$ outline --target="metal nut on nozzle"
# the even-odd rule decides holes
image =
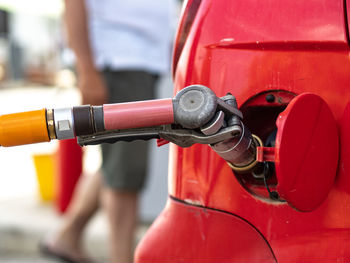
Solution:
[[[54,115],[55,129],[56,135],[58,140],[71,139],[75,138],[74,127],[74,122],[72,110],[71,108],[63,108],[59,109],[54,109]]]

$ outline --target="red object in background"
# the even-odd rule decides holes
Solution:
[[[340,132],[338,166],[334,183],[330,182],[326,185],[319,184],[317,174],[304,174],[312,191],[330,191],[323,202],[310,212],[299,212],[287,203],[268,199],[267,190],[262,181],[234,174],[227,164],[206,145],[196,145],[184,149],[174,145],[170,146],[169,193],[171,197],[187,204],[187,208],[175,209],[169,204],[138,246],[136,263],[153,262],[201,262],[202,244],[214,236],[217,243],[238,232],[242,237],[248,229],[231,229],[229,224],[218,232],[217,224],[224,221],[218,214],[206,213],[209,209],[224,211],[228,217],[243,219],[261,233],[267,245],[271,247],[277,262],[350,262],[350,252],[348,245],[350,238],[350,179],[349,134],[350,106],[350,65],[348,35],[349,0],[296,1],[292,0],[275,1],[243,0],[232,1],[222,0],[189,0],[179,28],[178,43],[174,57],[174,72],[175,92],[193,84],[201,84],[213,89],[217,96],[223,96],[228,92],[235,95],[244,117],[244,122],[252,132],[260,137],[264,142],[268,142],[277,128],[284,129],[275,125],[278,115],[283,112],[290,102],[287,95],[294,97],[305,92],[316,94],[324,100],[330,109]],[[251,256],[252,251],[248,245],[240,246],[234,243],[222,247],[227,254]],[[218,252],[210,245],[205,252],[215,262],[238,262],[232,259],[226,261],[214,260]],[[322,150],[328,154],[336,149],[332,143],[333,138],[317,138],[320,144],[329,139],[332,145],[325,145]],[[278,177],[267,182],[271,189],[278,192]],[[194,221],[179,220],[183,217],[188,219],[188,213],[193,213]],[[291,178],[283,178],[289,187],[293,185]],[[327,157],[323,162],[330,162],[333,167],[334,160]],[[303,105],[305,113],[311,105]],[[274,99],[265,99],[270,93]],[[308,126],[307,135],[312,134]],[[198,252],[191,248],[200,248]],[[308,170],[313,165],[307,164]],[[193,231],[200,227],[201,231]]]
[[[68,207],[72,198],[77,183],[79,179],[82,172],[82,149],[77,143],[76,139],[72,139],[68,140],[63,140],[59,141],[59,146],[57,154],[57,160],[58,158],[57,167],[58,171],[57,176],[57,195],[56,199],[57,205],[57,209],[60,213],[64,213]]]

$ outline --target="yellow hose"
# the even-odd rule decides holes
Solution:
[[[46,112],[46,108],[41,110],[33,111],[10,114],[0,116],[0,145],[5,147],[10,146],[14,146],[34,143],[45,142],[49,142],[50,140],[47,127]]]

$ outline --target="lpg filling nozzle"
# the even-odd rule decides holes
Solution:
[[[48,109],[4,115],[0,116],[0,145],[4,147],[49,141],[53,139],[63,140],[77,138],[80,145],[100,144],[105,142],[112,143],[119,141],[131,141],[139,139],[147,140],[155,138],[169,141],[183,147],[188,147],[196,143],[207,144],[226,161],[230,164],[231,168],[238,172],[244,172],[251,169],[256,163],[256,147],[261,146],[261,141],[251,133],[242,121],[243,116],[237,108],[236,98],[230,94],[220,98],[210,89],[201,85],[192,85],[183,89],[173,98],[102,105],[98,106],[87,105],[67,108]]]

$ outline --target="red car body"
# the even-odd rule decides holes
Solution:
[[[230,0],[189,0],[184,9],[178,32],[174,56],[174,74],[175,92],[191,84],[200,84],[209,87],[219,96],[224,96],[228,91],[234,95],[244,116],[243,122],[255,134],[265,141],[274,130],[284,129],[275,122],[294,98],[303,93],[316,94],[325,101],[334,117],[336,132],[335,136],[318,138],[318,144],[325,154],[308,156],[302,155],[302,160],[309,170],[314,167],[317,172],[307,171],[298,177],[288,169],[293,169],[293,161],[279,161],[288,162],[287,171],[278,178],[274,176],[268,183],[271,189],[280,191],[282,182],[300,183],[299,192],[285,202],[270,199],[265,184],[243,175],[234,174],[225,161],[206,145],[197,145],[187,148],[170,145],[169,200],[164,210],[152,226],[136,250],[135,261],[139,263],[192,262],[350,262],[350,174],[350,72],[349,27],[348,20],[350,1],[342,0],[310,0],[306,1],[286,0]],[[293,123],[292,131],[304,133],[311,136],[324,128],[305,124]],[[304,154],[302,145],[286,150],[290,158]],[[336,165],[334,176],[316,168]],[[312,104],[304,103],[302,108],[306,113],[312,110]],[[324,176],[328,178],[326,187],[322,188],[320,183]],[[272,94],[275,98],[272,102],[267,99],[266,94]],[[325,199],[316,197],[320,192],[325,194]]]

